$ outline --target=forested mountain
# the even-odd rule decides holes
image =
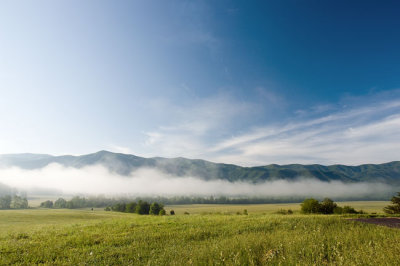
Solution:
[[[335,165],[326,166],[317,164],[309,165],[294,164],[286,165],[278,165],[274,164],[254,167],[242,167],[237,165],[216,163],[197,159],[175,158],[163,158],[159,157],[149,158],[145,158],[127,154],[115,153],[104,151],[91,154],[79,156],[73,156],[69,155],[61,156],[54,156],[42,154],[18,154],[0,155],[0,167],[7,167],[14,166],[26,169],[37,169],[42,168],[52,163],[57,163],[69,167],[80,168],[93,165],[102,165],[110,170],[119,174],[128,176],[133,171],[143,167],[156,169],[165,173],[176,176],[191,176],[207,180],[224,179],[222,180],[237,181],[260,182],[268,180],[307,178],[313,178],[325,181],[339,180],[345,182],[359,182],[363,181],[378,182],[382,182],[392,184],[400,184],[400,162],[398,161],[381,164],[366,164],[357,166]]]

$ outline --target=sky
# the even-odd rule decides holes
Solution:
[[[93,1],[46,1],[2,0],[0,4],[0,154],[12,153],[83,154],[106,150],[150,157],[156,156],[197,158],[246,166],[296,163],[345,164],[382,163],[400,159],[400,4],[396,1],[163,1]]]

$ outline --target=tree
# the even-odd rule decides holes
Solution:
[[[73,197],[69,202],[71,202],[70,206],[72,206],[72,208],[80,208],[87,207],[86,204],[86,198],[77,196]]]
[[[16,209],[24,209],[28,208],[28,202],[26,198],[23,198],[19,196],[15,195],[14,195],[11,202],[11,208]]]
[[[0,209],[9,209],[11,208],[11,204],[12,198],[10,195],[6,195],[2,197],[0,197]]]
[[[387,206],[384,208],[384,212],[388,214],[400,214],[400,191],[399,193],[398,191],[397,196],[393,196],[391,200],[392,204]]]
[[[40,207],[47,208],[53,208],[53,202],[49,200],[45,201],[40,204]]]
[[[321,204],[318,201],[318,200],[311,198],[304,200],[302,204],[301,205],[301,212],[304,213],[319,213],[320,211]]]
[[[125,208],[125,212],[131,213],[135,213],[136,208],[137,204],[136,202],[129,202],[131,203],[127,203]]]
[[[55,201],[53,206],[55,207],[53,208],[66,208],[67,202],[65,199],[61,198],[60,198]]]
[[[138,214],[142,214],[141,215],[145,214],[149,214],[150,207],[149,203],[148,203],[145,201],[140,200],[137,205],[136,208],[135,212]]]
[[[319,213],[320,212],[324,214],[330,214],[334,213],[334,210],[337,206],[338,205],[331,200],[332,199],[326,198],[325,198],[323,202],[320,205]]]
[[[149,212],[149,214],[156,215],[158,215],[159,214],[162,209],[163,211],[163,205],[156,202],[153,202],[150,207]]]

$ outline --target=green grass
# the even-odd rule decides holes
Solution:
[[[116,264],[131,265],[180,265],[184,264],[207,265],[260,265],[265,264],[282,265],[398,265],[400,261],[400,230],[350,221],[339,216],[309,215],[280,215],[272,213],[282,208],[289,208],[274,204],[269,211],[259,205],[239,205],[240,210],[247,209],[250,215],[217,214],[224,211],[213,206],[207,211],[206,206],[186,206],[194,214],[196,209],[202,212],[215,212],[212,214],[199,214],[166,216],[162,217],[99,211],[81,210],[51,210],[41,209],[0,211],[0,265],[9,264],[64,264],[75,265],[79,264],[104,265]],[[176,206],[172,206],[179,212]]]
[[[185,212],[192,214],[202,214],[213,213],[230,214],[234,214],[239,211],[239,212],[243,212],[244,209],[247,209],[249,213],[266,213],[264,214],[274,213],[280,209],[290,209],[296,212],[300,212],[300,203],[283,203],[281,204],[260,204],[242,205],[207,204],[178,205],[171,205],[166,207],[167,212],[172,209],[178,214],[182,214]],[[365,211],[369,213],[375,212],[376,213],[383,213],[383,207],[384,207],[391,203],[388,201],[350,201],[345,202],[337,202],[338,205],[344,207],[342,206],[348,205],[353,207],[357,210],[361,210]]]

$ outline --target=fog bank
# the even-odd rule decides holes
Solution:
[[[254,184],[246,182],[232,182],[221,180],[206,181],[195,177],[177,177],[165,174],[153,169],[140,169],[133,172],[128,176],[122,176],[111,172],[103,166],[90,166],[79,169],[62,166],[58,164],[52,164],[38,170],[28,170],[15,167],[0,169],[0,182],[8,186],[27,191],[53,191],[64,194],[101,194],[113,196],[121,195],[144,196],[218,196],[275,198],[280,197],[331,197],[336,199],[341,198],[368,198],[393,194],[397,188],[381,183],[345,183],[337,181],[325,182],[313,179],[298,179],[294,181],[280,180]]]

